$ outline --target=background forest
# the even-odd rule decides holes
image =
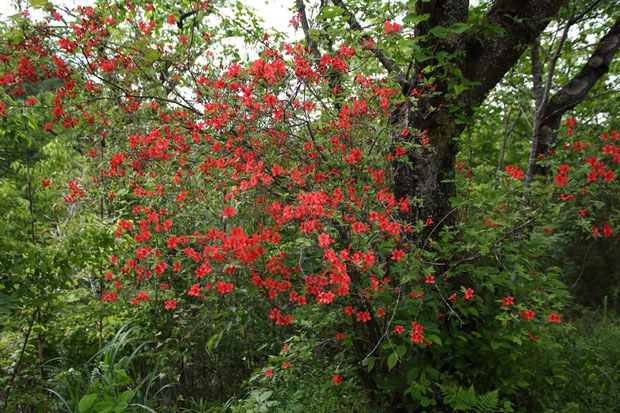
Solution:
[[[400,412],[620,412],[620,272],[618,152],[620,5],[616,0],[402,0],[290,0],[289,27],[281,32],[248,1],[100,0],[73,6],[56,0],[23,0],[0,20],[0,405],[6,412]]]

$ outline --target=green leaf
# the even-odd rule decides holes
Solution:
[[[122,386],[123,386],[131,382],[131,379],[127,374],[124,369],[116,369],[115,372],[117,381],[117,385]]]
[[[413,367],[408,371],[407,376],[407,380],[410,382],[412,382],[416,380],[417,379],[420,372],[420,369],[417,367]]]
[[[395,351],[396,351],[397,356],[401,358],[403,357],[407,350],[407,346],[405,344],[401,344],[401,345],[397,347]]]
[[[368,364],[367,371],[370,372],[374,367],[376,360],[374,357]]]
[[[344,12],[344,10],[338,7],[330,6],[324,8],[322,15],[323,18],[332,18],[336,17],[340,15]]]
[[[421,63],[431,58],[432,57],[428,55],[423,52],[422,50],[418,49],[419,50],[414,50],[413,53],[414,60]]]
[[[430,17],[430,14],[424,14],[420,15],[416,13],[410,13],[403,19],[403,23],[412,23],[416,25],[426,20]]]
[[[37,129],[37,123],[36,119],[33,118],[29,116],[28,118],[27,116],[27,123],[29,128],[32,129]]]
[[[457,84],[455,85],[454,86],[455,96],[457,96],[461,94],[464,91],[468,89],[468,87],[462,84]]]
[[[146,61],[152,62],[160,58],[162,54],[160,50],[156,49],[149,49],[145,52],[144,57]]]
[[[469,29],[469,25],[465,23],[454,23],[449,29],[450,32],[457,33],[462,33],[468,30]]]
[[[420,400],[420,405],[424,407],[431,405],[434,400],[424,397]]]
[[[40,8],[44,7],[50,4],[48,0],[30,0],[30,5],[31,7]]]
[[[206,346],[208,351],[211,352],[213,347],[214,342],[218,335],[216,334],[209,339]]]
[[[392,241],[384,241],[386,242],[382,242],[379,246],[379,251],[384,253],[391,252],[395,247],[395,243]]]
[[[479,313],[477,309],[473,307],[470,307],[467,309],[469,313],[477,317],[479,317]]]
[[[273,393],[274,392],[269,390],[264,392],[263,392],[259,395],[258,400],[260,401],[264,401],[268,399]]]
[[[370,372],[374,366],[375,362],[377,358],[375,357],[369,357],[364,360],[363,360],[361,364],[364,366],[368,365],[368,372]]]
[[[388,369],[391,370],[396,364],[398,360],[397,356],[395,353],[391,353],[387,360]]]
[[[441,26],[437,26],[430,30],[429,30],[428,34],[432,35],[439,38],[445,38],[449,32],[449,29],[445,27]]]
[[[94,407],[94,411],[97,413],[108,413],[112,411],[115,407],[115,403],[111,401],[101,401],[103,402],[98,402]]]
[[[23,31],[19,30],[13,30],[12,33],[12,37],[11,41],[15,43],[18,43],[22,41],[24,37]]]
[[[426,338],[433,342],[435,345],[435,343],[439,345],[440,346],[442,346],[442,341],[440,337],[434,334],[430,334],[426,335]]]
[[[119,402],[114,409],[114,413],[120,413],[124,412],[127,408],[128,407],[128,403],[126,402]]]
[[[133,397],[134,393],[134,391],[132,390],[126,390],[126,391],[120,394],[118,399],[119,403],[127,402]]]
[[[94,403],[97,398],[98,394],[94,393],[95,394],[89,394],[81,398],[81,399],[78,404],[78,408],[79,412],[86,412],[90,410]]]

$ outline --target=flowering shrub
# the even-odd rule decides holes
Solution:
[[[5,90],[0,115],[17,106],[13,98],[26,94],[24,86],[47,78],[58,82],[43,128],[47,133],[82,135],[83,173],[65,182],[43,179],[41,187],[62,186],[64,203],[96,212],[116,240],[99,278],[98,299],[108,310],[152,314],[156,331],[159,317],[170,325],[202,322],[197,315],[218,326],[203,346],[212,353],[224,336],[242,334],[245,346],[265,343],[247,369],[261,372],[247,380],[276,392],[279,380],[299,374],[310,359],[322,368],[311,371],[324,389],[365,387],[375,402],[387,408],[442,405],[442,385],[474,383],[486,391],[498,391],[507,410],[519,390],[540,379],[521,363],[558,329],[568,296],[557,268],[545,264],[545,254],[553,249],[560,215],[595,238],[613,236],[617,219],[593,202],[601,191],[617,191],[615,176],[618,161],[617,132],[611,130],[598,139],[569,130],[572,143],[539,160],[555,172],[553,184],[541,182],[523,201],[523,170],[517,165],[508,165],[498,187],[474,180],[470,169],[458,161],[452,225],[442,225],[447,217],[415,216],[413,212],[425,199],[396,195],[393,178],[398,168],[414,168],[407,155],[431,156],[439,143],[430,131],[399,127],[388,120],[397,109],[435,95],[436,79],[419,76],[415,93],[403,97],[393,79],[382,77],[362,58],[373,50],[371,42],[342,44],[336,52],[315,56],[302,43],[278,44],[264,38],[259,57],[248,63],[233,60],[218,68],[218,58],[208,51],[212,33],[179,33],[183,18],[156,16],[152,6],[128,3],[104,7],[79,7],[76,21],[63,27],[63,17],[51,9],[42,24],[24,23],[21,37],[15,33],[0,64],[0,83]],[[386,20],[382,30],[392,39],[401,33],[401,25]],[[136,35],[122,46],[115,44],[119,30]],[[260,393],[253,400],[269,409],[271,393]],[[265,337],[254,343],[249,331],[260,325]],[[193,14],[211,13],[208,4],[194,3]],[[291,349],[268,356],[284,345]],[[300,14],[291,23],[302,24]]]

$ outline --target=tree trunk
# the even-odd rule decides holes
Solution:
[[[410,168],[397,159],[394,163],[393,168],[395,195],[421,201],[414,205],[409,215],[410,222],[414,224],[421,220],[432,219],[437,227],[426,226],[415,242],[421,246],[425,244],[430,234],[443,224],[450,224],[455,218],[450,201],[456,191],[454,181],[456,157],[458,149],[454,139],[462,133],[467,124],[462,120],[470,116],[547,25],[550,18],[556,14],[561,4],[562,0],[531,0],[521,1],[497,0],[489,9],[485,17],[487,22],[502,29],[504,34],[500,36],[496,34],[478,35],[467,31],[459,35],[449,35],[445,39],[429,37],[424,46],[446,51],[453,54],[464,53],[454,64],[467,80],[477,82],[456,96],[442,80],[441,68],[424,76],[438,78],[437,89],[441,96],[419,100],[417,107],[406,114],[401,107],[390,117],[390,123],[398,130],[405,126],[411,129],[426,130],[430,140],[427,148],[412,150],[408,153],[408,160],[412,163]],[[438,0],[433,2],[419,2],[416,10],[430,14],[427,27],[420,27],[419,34],[425,34],[435,26],[450,26],[455,23],[468,21],[468,0]],[[413,85],[424,67],[418,64],[408,85]],[[403,87],[404,94],[408,94],[413,87]],[[425,65],[434,64],[431,58]],[[429,112],[428,107],[436,108]]]
[[[457,136],[463,131],[463,125],[457,125],[446,111],[427,118],[414,111],[402,111],[392,120],[399,125],[398,131],[403,129],[399,126],[428,130],[429,144],[420,148],[411,150],[408,154],[408,159],[411,163],[411,167],[396,160],[393,165],[394,187],[394,193],[397,199],[408,197],[413,201],[417,201],[411,209],[408,220],[414,224],[421,220],[432,219],[435,223],[452,221],[449,213],[451,209],[450,198],[455,196],[455,187],[453,182],[445,182],[454,178],[454,169],[457,146],[452,138]],[[424,242],[430,231],[428,225],[418,241]]]

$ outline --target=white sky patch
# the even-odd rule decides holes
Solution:
[[[291,38],[294,37],[294,31],[289,22],[294,14],[288,8],[294,3],[289,0],[276,0],[250,1],[246,0],[244,4],[249,4],[257,10],[257,14],[262,18],[265,23],[265,27],[268,31],[271,28],[287,33]]]

